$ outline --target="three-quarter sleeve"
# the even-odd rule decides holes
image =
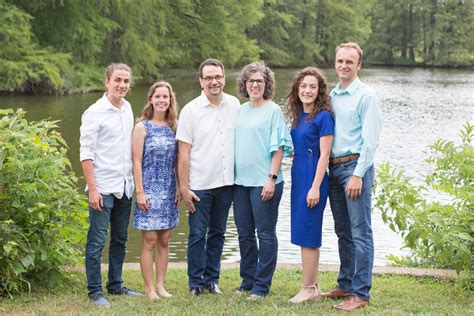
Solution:
[[[290,132],[288,127],[286,124],[283,113],[277,105],[274,112],[272,116],[271,128],[270,141],[270,146],[269,150],[271,154],[272,153],[277,150],[281,147],[283,147],[283,153],[285,157],[291,155],[292,151],[292,142]]]

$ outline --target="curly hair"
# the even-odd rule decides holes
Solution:
[[[265,82],[265,88],[263,96],[264,100],[268,100],[273,97],[275,89],[275,77],[273,71],[269,67],[262,63],[257,62],[253,62],[243,67],[237,78],[237,89],[239,96],[246,98],[250,97],[249,96],[246,85],[247,81],[251,75],[258,72],[262,74]]]
[[[177,127],[177,108],[178,104],[177,103],[175,94],[173,91],[172,87],[168,82],[164,81],[159,81],[152,85],[149,90],[147,97],[147,101],[142,112],[141,116],[137,119],[136,123],[146,120],[151,120],[153,116],[154,108],[151,100],[157,88],[162,87],[168,88],[170,96],[170,104],[165,114],[165,118],[170,128],[175,132]]]
[[[299,97],[299,87],[301,83],[306,76],[313,76],[317,78],[318,82],[318,93],[311,111],[306,120],[306,122],[310,122],[318,113],[324,110],[327,111],[333,115],[333,112],[329,97],[326,79],[321,70],[315,67],[306,67],[295,74],[292,82],[291,89],[287,97],[286,104],[288,118],[293,128],[298,126],[300,114],[304,111],[303,105]]]

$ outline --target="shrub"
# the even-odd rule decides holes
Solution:
[[[387,162],[381,165],[376,182],[375,206],[381,210],[384,222],[389,223],[391,229],[396,232],[400,232],[404,240],[404,246],[411,250],[411,255],[403,258],[391,257],[395,262],[413,265],[428,266],[440,268],[454,268],[459,273],[460,271],[471,272],[473,267],[474,235],[474,148],[471,142],[474,134],[474,125],[468,122],[460,133],[462,141],[458,146],[453,141],[439,140],[429,147],[433,152],[431,157],[427,160],[433,167],[433,172],[427,176],[425,181],[426,185],[420,186],[415,185],[400,171],[392,170]],[[438,194],[436,199],[427,197],[434,193]]]
[[[86,225],[86,203],[76,189],[77,179],[66,156],[67,146],[59,132],[55,130],[57,126],[55,121],[47,121],[29,122],[24,118],[25,112],[19,108],[15,113],[11,110],[0,110],[0,295],[12,295],[25,289],[30,289],[32,284],[53,285],[65,277],[64,266],[77,263],[85,239]]]

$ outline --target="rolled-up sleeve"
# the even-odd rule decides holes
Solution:
[[[97,141],[99,126],[97,118],[95,118],[93,113],[87,110],[82,117],[82,123],[80,129],[80,161],[89,160],[94,160],[96,150],[97,146]]]
[[[365,173],[373,163],[376,147],[377,149],[382,126],[382,118],[380,106],[380,99],[375,93],[373,94],[368,94],[363,101],[360,108],[360,114],[362,125],[362,135],[363,143],[358,162],[353,174],[359,177],[363,177]]]

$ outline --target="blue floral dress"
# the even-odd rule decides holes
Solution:
[[[138,207],[138,203],[135,201],[134,216],[134,228],[138,230],[163,230],[173,228],[178,224],[179,218],[178,209],[175,202],[176,183],[174,167],[176,162],[177,150],[177,146],[174,132],[168,125],[158,126],[147,120],[143,121],[146,132],[142,163],[142,178],[144,191],[149,203],[149,212],[142,212]]]

